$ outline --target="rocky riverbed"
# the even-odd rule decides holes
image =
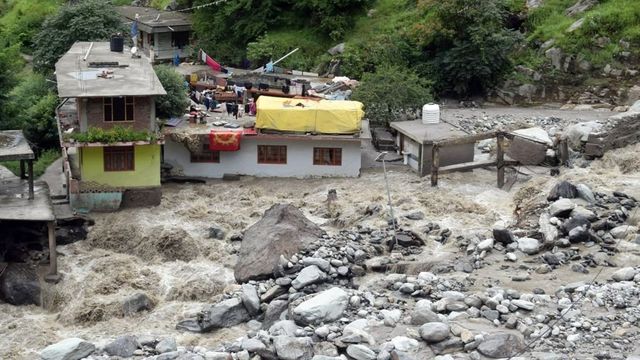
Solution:
[[[377,169],[366,170],[359,179],[243,179],[238,182],[213,182],[202,185],[166,185],[160,207],[97,215],[86,240],[58,247],[63,282],[43,289],[45,307],[0,305],[0,357],[11,359],[55,358],[64,353],[73,358],[107,359],[118,357],[144,359],[473,359],[518,357],[522,359],[626,359],[640,353],[638,334],[639,251],[638,238],[640,168],[629,166],[638,150],[637,146],[614,150],[603,158],[572,169],[562,169],[559,177],[550,177],[545,167],[507,172],[513,184],[508,191],[495,188],[495,171],[483,170],[442,176],[439,189],[400,167],[392,167],[389,176],[398,229],[397,241],[387,213],[383,174]],[[294,247],[284,247],[273,263],[264,258],[237,267],[261,238],[295,241],[301,228],[306,229],[306,240]],[[329,207],[326,201],[329,189],[336,189],[338,199]]]

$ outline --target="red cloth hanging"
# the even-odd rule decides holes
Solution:
[[[220,131],[212,130],[209,135],[209,146],[210,150],[217,151],[238,151],[240,148],[240,143],[242,135],[242,132],[238,131]]]
[[[213,70],[219,72],[228,73],[228,69],[224,68],[217,62],[202,50],[200,50],[201,60],[201,61],[205,63]]]

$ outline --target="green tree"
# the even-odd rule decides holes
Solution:
[[[434,79],[436,89],[440,92],[451,92],[463,96],[485,92],[497,83],[512,67],[509,55],[518,38],[517,34],[506,27],[507,3],[503,0],[423,0],[421,4],[424,14],[423,21],[413,25],[412,35],[417,44],[423,49],[424,59],[428,62],[427,73],[429,77]]]
[[[365,103],[366,117],[374,124],[387,126],[390,122],[405,119],[407,115],[414,114],[425,104],[433,100],[430,82],[420,77],[414,72],[403,67],[388,65],[383,65],[373,73],[365,73],[359,85],[352,94],[352,98]]]
[[[19,45],[14,45],[0,50],[0,129],[8,129],[11,125],[11,115],[8,109],[9,98],[8,94],[17,82],[16,72],[22,67],[22,61],[19,54]]]
[[[184,114],[185,108],[189,103],[184,85],[184,78],[170,66],[166,65],[159,65],[155,67],[155,71],[163,87],[167,93],[167,95],[156,97],[156,113],[158,117],[169,118],[167,117],[178,116]]]
[[[23,122],[23,130],[27,139],[36,146],[35,150],[39,153],[45,149],[52,149],[59,146],[59,142],[56,121],[56,115],[55,110],[58,103],[58,97],[53,93],[49,93],[36,101],[24,114],[26,121]]]
[[[115,11],[113,6],[109,1],[85,0],[63,6],[57,13],[48,17],[43,24],[41,30],[35,37],[34,66],[37,71],[46,72],[53,70],[56,62],[76,41],[95,41],[109,39],[112,34],[125,31],[120,17]]]

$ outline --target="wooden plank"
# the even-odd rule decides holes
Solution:
[[[434,145],[437,145],[441,147],[456,145],[466,144],[470,143],[474,143],[478,141],[493,138],[497,136],[498,132],[494,131],[493,132],[471,135],[459,138],[435,142]]]
[[[500,133],[497,136],[497,165],[496,163],[497,169],[497,184],[498,188],[502,188],[504,185],[504,174],[505,176],[504,167],[504,135]]]
[[[439,146],[435,144],[434,144],[432,148],[432,157],[431,178],[431,186],[433,187],[437,186],[438,182],[439,162]]]
[[[489,160],[485,161],[469,162],[456,164],[439,168],[439,173],[442,174],[460,171],[473,170],[471,169],[482,168],[492,166],[496,166],[498,162]]]

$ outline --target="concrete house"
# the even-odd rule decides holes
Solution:
[[[65,158],[65,171],[71,205],[76,209],[97,210],[115,210],[123,203],[128,205],[143,204],[157,204],[160,200],[160,184],[161,140],[156,123],[155,106],[155,97],[166,93],[147,59],[143,57],[133,57],[127,48],[120,52],[114,51],[108,42],[76,42],[56,64],[56,75],[59,96],[64,100],[58,111],[58,122],[62,151]]]
[[[174,173],[187,176],[210,178],[221,178],[226,175],[248,175],[262,177],[356,177],[360,175],[361,161],[361,147],[363,112],[361,103],[350,101],[319,101],[299,99],[273,98],[261,96],[257,102],[258,114],[254,125],[226,127],[219,122],[184,126],[168,130],[165,144],[164,161],[173,166]],[[226,117],[224,122],[241,123]]]
[[[130,6],[120,6],[116,8],[118,13],[124,18],[124,22],[129,25],[136,20],[136,15],[139,15],[138,22],[138,34],[136,47],[145,54],[153,63],[172,60],[177,56],[182,59],[188,57],[193,52],[190,43],[192,28],[190,15],[182,12],[173,12],[161,11],[153,8]]]

